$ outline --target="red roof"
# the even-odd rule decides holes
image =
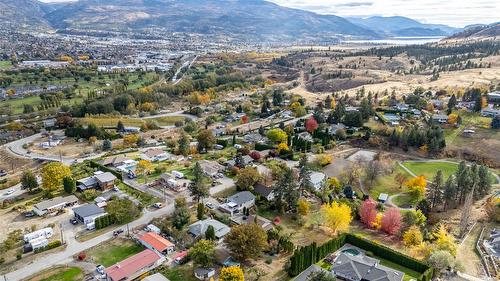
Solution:
[[[149,249],[143,251],[120,262],[112,266],[108,267],[105,271],[107,275],[111,280],[116,281],[124,279],[129,277],[145,268],[150,266],[157,262],[161,257],[153,251]]]
[[[155,249],[160,252],[166,251],[169,247],[173,247],[174,245],[173,243],[154,232],[148,232],[146,233],[140,237],[140,240],[146,243]]]

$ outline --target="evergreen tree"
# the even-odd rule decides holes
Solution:
[[[446,211],[450,206],[454,207],[456,203],[458,193],[458,188],[455,175],[450,175],[447,180],[444,186],[444,211]]]
[[[343,120],[345,113],[345,107],[343,102],[339,102],[335,108],[332,114],[331,123],[341,123]]]
[[[66,193],[71,194],[75,192],[76,190],[76,182],[71,176],[67,176],[63,178],[63,186]]]
[[[186,156],[189,154],[190,150],[190,143],[189,138],[187,134],[183,132],[179,140],[179,153],[184,156]]]
[[[308,161],[307,156],[307,154],[304,154],[301,158],[299,162],[299,189],[301,194],[303,194],[307,189],[308,191],[312,190],[313,185],[311,181],[311,172]]]
[[[475,103],[473,109],[474,112],[480,112],[482,109],[482,96],[483,95],[479,94],[476,96]]]
[[[281,212],[285,211],[285,206],[290,210],[295,210],[299,196],[300,196],[297,184],[293,174],[293,170],[287,167],[284,172],[280,176],[276,184],[274,189],[275,195],[275,205],[277,209]]]
[[[200,200],[208,196],[209,194],[209,190],[205,182],[205,176],[199,163],[198,161],[193,169],[193,176],[194,178],[188,187],[190,193],[199,204]]]
[[[207,240],[214,241],[216,240],[216,236],[214,227],[211,225],[210,224],[207,228],[206,232],[205,233],[205,239]]]
[[[205,212],[205,208],[203,204],[204,203],[198,203],[197,208],[197,216],[198,220],[202,220],[204,217]]]
[[[125,129],[125,127],[123,123],[121,122],[123,121],[118,121],[117,126],[117,131],[119,132],[123,132]]]
[[[451,114],[451,113],[455,108],[457,104],[457,100],[455,94],[453,94],[450,98],[448,102],[447,108],[448,106],[447,113],[448,115]]]
[[[491,122],[491,128],[494,129],[500,129],[500,115],[498,115],[494,117]]]
[[[442,199],[443,192],[442,187],[443,189],[443,175],[441,170],[438,170],[434,179],[431,185],[429,186],[431,187],[430,194],[430,200],[431,208],[434,209],[440,204],[442,203]]]
[[[487,167],[483,165],[482,164],[479,168],[478,173],[478,183],[477,187],[479,196],[482,197],[490,193],[491,189],[491,181],[489,175],[489,171]]]
[[[104,151],[108,151],[112,150],[112,142],[109,140],[107,139],[103,141],[102,146],[102,150]]]
[[[328,95],[325,100],[325,108],[327,109],[331,109],[332,105],[332,97],[331,99],[330,95]]]

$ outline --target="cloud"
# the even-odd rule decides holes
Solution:
[[[373,2],[353,2],[349,3],[343,3],[335,5],[338,7],[353,7],[366,6],[370,6],[374,4]]]

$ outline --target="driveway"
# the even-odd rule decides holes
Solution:
[[[234,186],[235,184],[234,180],[230,178],[224,176],[224,177],[216,180],[219,182],[220,182],[220,184],[210,188],[210,195],[213,196],[213,195],[230,188]]]
[[[112,229],[108,232],[89,240],[83,242],[79,242],[70,237],[71,232],[67,231],[64,238],[68,242],[66,247],[63,251],[46,255],[42,254],[29,265],[8,273],[3,277],[7,280],[21,280],[33,275],[43,270],[53,267],[53,266],[65,264],[73,261],[75,255],[108,240],[113,238],[113,231],[124,227],[123,226]],[[152,220],[152,219],[173,214],[174,208],[174,204],[170,204],[163,208],[152,212],[147,211],[138,219],[128,224],[129,228],[132,229],[145,224]],[[63,229],[68,229],[68,225],[63,221]]]

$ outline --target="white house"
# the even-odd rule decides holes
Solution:
[[[226,203],[222,204],[218,207],[220,211],[228,213],[232,216],[237,213],[241,213],[245,207],[247,210],[255,205],[255,197],[251,192],[247,191],[243,191],[238,193],[237,193],[227,198]]]
[[[268,201],[273,201],[275,197],[274,191],[273,188],[266,186],[262,184],[259,183],[254,186],[254,192],[262,198],[266,199]]]
[[[75,218],[81,222],[86,225],[87,229],[90,230],[95,229],[95,220],[98,218],[107,214],[104,209],[101,208],[94,204],[86,204],[72,209],[74,213]]]
[[[144,160],[147,160],[152,162],[169,160],[173,158],[173,155],[161,149],[155,148],[145,151],[140,154],[140,158]]]

